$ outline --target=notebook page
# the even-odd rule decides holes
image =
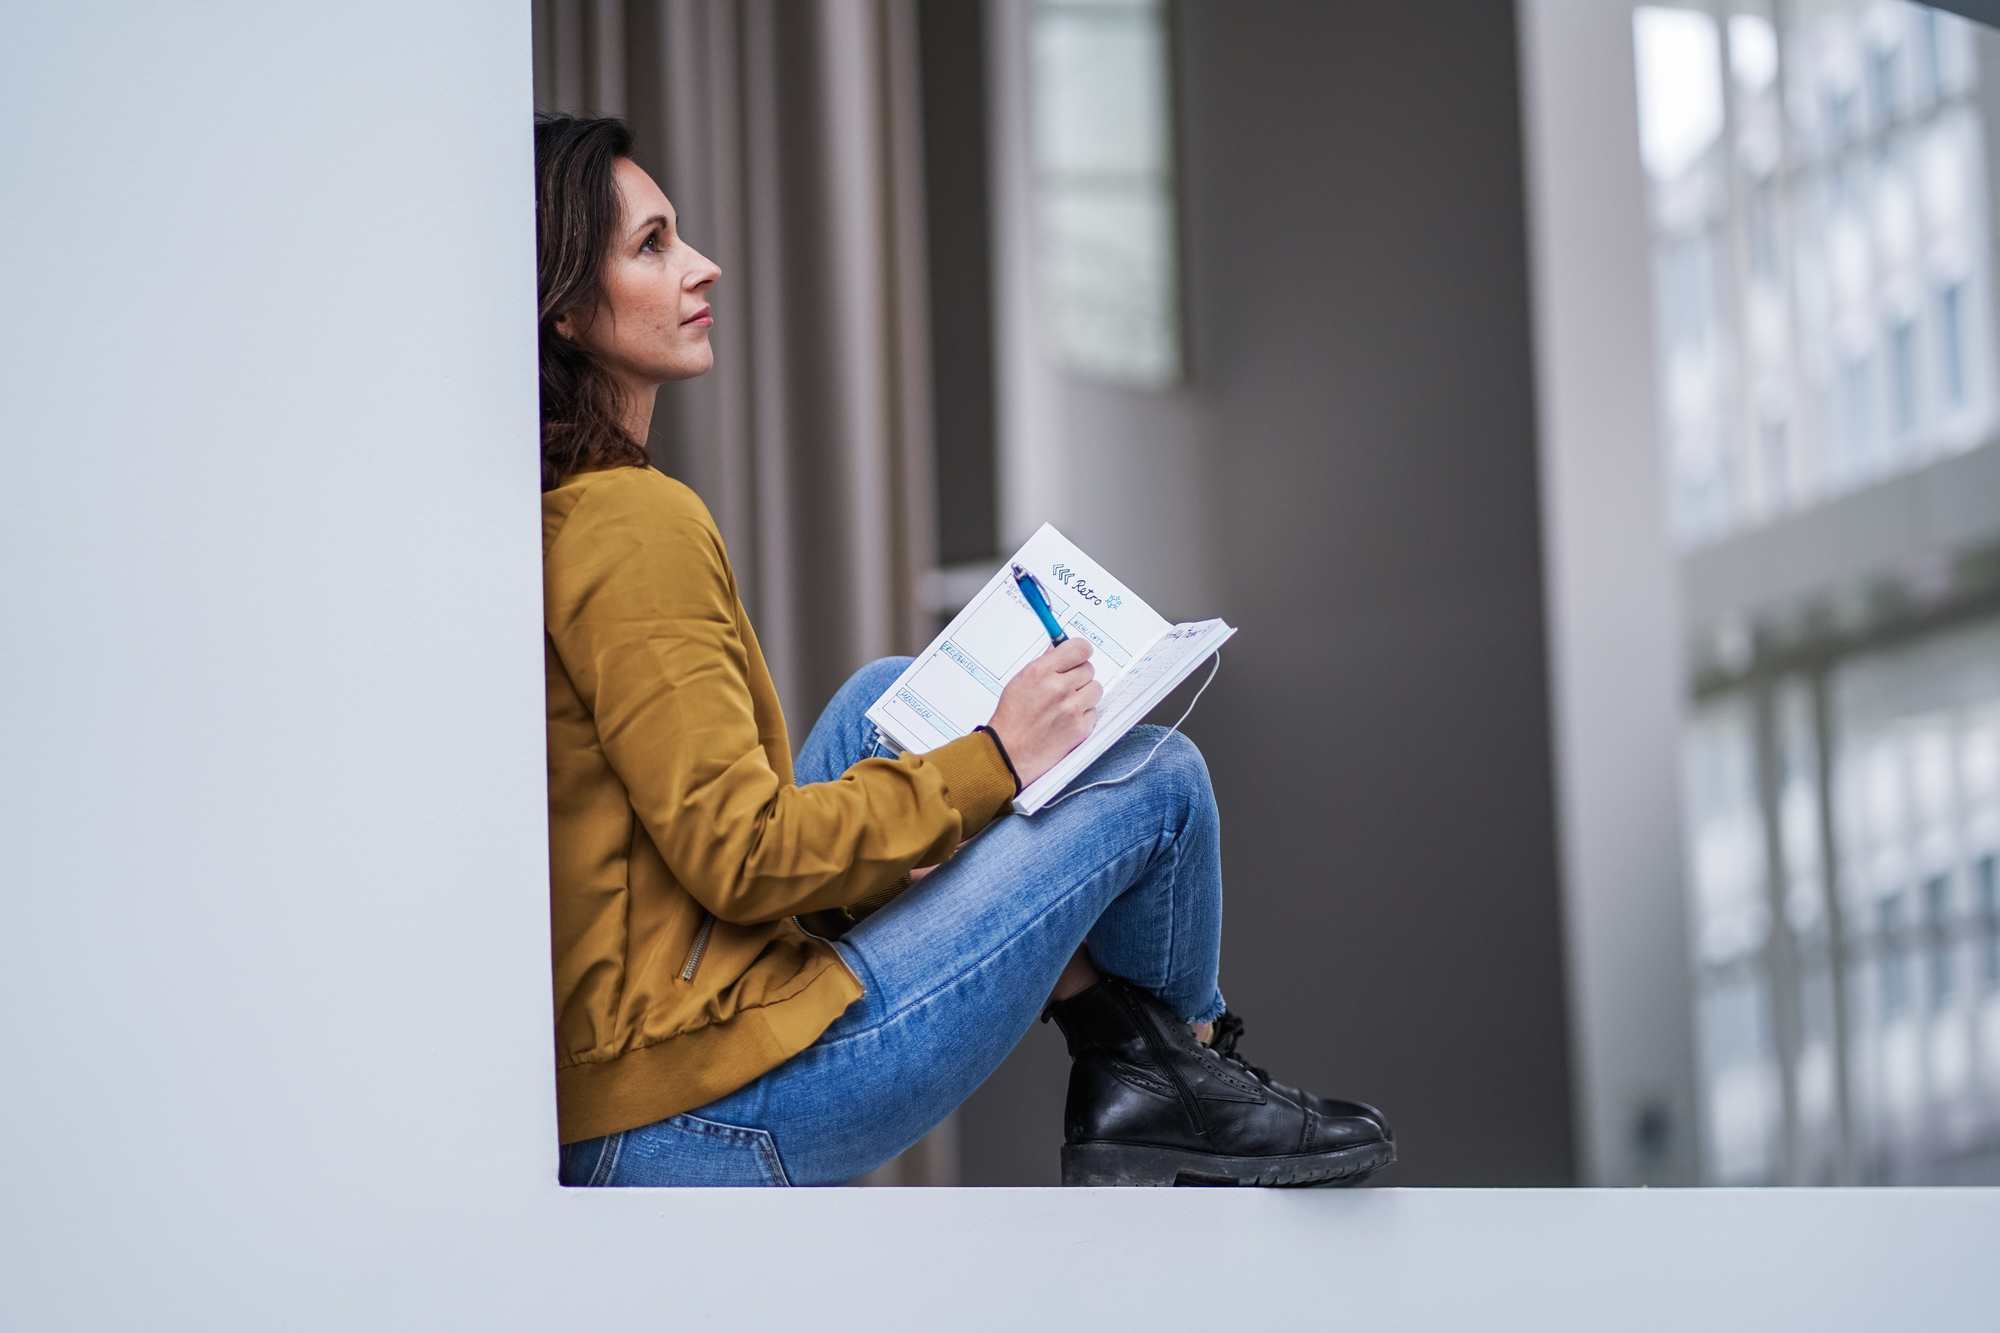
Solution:
[[[1173,626],[1123,672],[1119,680],[1105,691],[1091,735],[1052,769],[1020,792],[1012,805],[1018,814],[1033,814],[1049,802],[1159,704],[1184,679],[1236,632],[1222,620],[1213,619]]]
[[[1176,682],[1188,673],[1179,669],[1185,664],[1190,667],[1204,659],[1210,649],[1203,646],[1218,632],[1229,627],[1218,619],[1201,622],[1191,622],[1172,627],[1107,691],[1100,703],[1099,727],[1116,724],[1122,714],[1136,707],[1144,711],[1128,725],[1135,725],[1151,707],[1153,694],[1164,695],[1172,686],[1156,690],[1161,682],[1172,676]]]
[[[1064,632],[1093,644],[1092,667],[1109,692],[1131,663],[1170,627],[1167,621],[1054,528],[1046,524],[1025,543],[869,710],[867,715],[900,750],[928,752],[990,721],[1005,684],[1025,665],[1049,649],[1049,637],[1012,578],[1010,566],[1016,564],[1039,577]]]

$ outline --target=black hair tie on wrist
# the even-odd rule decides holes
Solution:
[[[982,725],[975,728],[975,732],[983,732],[987,734],[994,745],[1016,785],[1015,795],[1019,796],[1024,786],[1011,758],[997,733],[989,725]]]

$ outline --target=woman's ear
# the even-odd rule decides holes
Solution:
[[[576,343],[594,326],[597,307],[576,306],[559,316],[552,327],[557,334],[565,340]]]

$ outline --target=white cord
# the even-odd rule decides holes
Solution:
[[[1180,717],[1159,740],[1137,766],[1119,777],[1098,781],[1065,793],[1043,806],[1043,812],[1078,794],[1099,787],[1120,784],[1137,775],[1151,760],[1170,735],[1174,734],[1191,713],[1201,696],[1212,682],[1219,670],[1221,653],[1218,648],[1210,673]]]

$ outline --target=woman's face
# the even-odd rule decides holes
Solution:
[[[651,178],[632,161],[621,158],[615,165],[615,179],[621,204],[621,221],[603,272],[604,301],[593,311],[576,311],[557,320],[555,331],[580,343],[630,389],[644,391],[664,382],[690,378],[708,371],[714,359],[708,336],[712,320],[705,293],[721,276],[718,267],[679,238],[674,209]]]

